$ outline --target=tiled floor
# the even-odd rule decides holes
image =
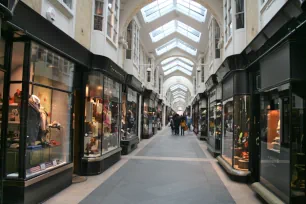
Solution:
[[[73,185],[47,201],[46,203],[54,203],[58,204],[65,203],[100,204],[98,203],[109,204],[185,204],[217,204],[246,203],[251,204],[260,202],[248,185],[231,181],[214,159],[207,152],[205,142],[200,141],[195,137],[193,133],[188,133],[183,136],[175,136],[171,135],[169,128],[167,127],[149,140],[141,141],[139,148],[127,156],[123,156],[119,162],[101,175],[89,177],[86,182]]]

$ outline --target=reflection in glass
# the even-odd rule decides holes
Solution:
[[[126,138],[129,139],[136,136],[137,134],[137,92],[134,91],[128,88],[127,106],[126,119]]]
[[[250,113],[250,97],[248,96],[235,96],[234,99],[234,167],[235,169],[244,170],[248,170],[249,158],[249,145]]]
[[[261,120],[260,118],[261,126],[261,155],[260,168],[261,176],[260,181],[285,201],[289,203],[290,167],[289,134],[289,116],[290,106],[288,85],[283,85],[283,87],[279,87],[280,91],[276,89],[269,92],[265,92],[261,94]]]
[[[120,115],[119,110],[120,100],[119,102],[120,96],[120,88],[119,83],[118,83],[111,79],[107,77],[104,77],[104,94],[103,115],[103,129],[102,154],[104,154],[118,148],[119,130],[119,117]]]
[[[233,141],[233,130],[234,132],[233,115],[234,110],[233,103],[233,98],[223,102],[224,106],[223,119],[223,123],[224,131],[222,141],[222,156],[228,163],[232,165],[232,161]]]
[[[221,145],[222,129],[222,105],[221,103],[217,103],[217,105],[215,107],[215,141],[216,139],[215,144],[215,146],[216,150],[220,151]]]
[[[85,127],[84,148],[84,157],[97,157],[102,155],[101,149],[102,129],[102,120],[103,98],[103,75],[99,72],[91,72],[88,77],[88,83],[86,87],[85,110],[85,124],[84,129]]]

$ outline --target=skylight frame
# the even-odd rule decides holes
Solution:
[[[192,72],[193,70],[193,66],[190,66],[182,61],[178,59],[174,60],[163,66],[162,67],[163,71],[166,71],[171,68],[175,66],[179,66],[187,70]]]
[[[185,99],[186,97],[182,95],[177,95],[172,97],[175,99],[180,98]]]
[[[190,26],[187,25],[180,21],[176,20],[173,20],[161,26],[149,33],[150,36],[153,43],[157,42],[162,39],[176,32],[177,32],[193,41],[198,43],[200,41],[201,35],[202,33],[199,31]]]
[[[178,88],[183,89],[181,90],[187,91],[188,89],[185,85],[181,84],[177,84],[170,87],[171,92],[172,91]]]
[[[159,56],[175,48],[178,48],[183,50],[184,51],[185,51],[191,55],[195,56],[197,53],[197,49],[192,46],[184,41],[177,38],[175,38],[155,49],[157,55],[159,55]]]
[[[176,67],[173,67],[169,69],[166,71],[164,71],[164,74],[165,76],[170,74],[176,71],[180,71],[186,74],[187,75],[191,76],[192,74],[193,73],[179,66],[174,66]]]
[[[146,23],[149,23],[173,11],[173,10],[177,10],[185,15],[190,17],[202,23],[205,22],[206,17],[207,13],[207,9],[205,7],[198,3],[193,0],[175,0],[177,1],[171,0],[156,0],[142,8],[141,11],[143,18]]]
[[[161,62],[161,65],[169,64],[168,63],[173,61],[177,59],[178,59],[184,62],[190,66],[194,66],[194,63],[190,60],[184,57],[170,57],[166,59]]]
[[[174,96],[180,94],[184,95],[185,97],[186,95],[186,93],[182,91],[177,91],[173,92],[173,94]]]

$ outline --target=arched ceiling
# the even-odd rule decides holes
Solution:
[[[180,101],[179,107],[185,107],[189,101],[187,99],[193,92],[193,77],[196,72],[197,61],[198,57],[204,53],[208,43],[208,24],[212,15],[220,25],[223,18],[222,4],[223,0],[132,0],[121,0],[120,22],[124,22],[120,26],[120,32],[125,31],[130,21],[136,16],[140,25],[140,40],[147,51],[155,56],[155,65],[159,67],[160,74],[164,74],[164,81],[163,88],[164,96],[170,90],[171,96],[174,100],[184,97],[185,101]],[[170,87],[176,85],[182,85],[186,87],[187,91],[175,89],[171,90]],[[184,58],[192,62],[192,66],[185,61],[181,60],[175,61],[169,59],[174,57],[178,58]],[[178,91],[185,92],[185,97],[173,93]],[[163,64],[163,60],[168,60],[168,63]]]

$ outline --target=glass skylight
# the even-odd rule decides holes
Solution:
[[[192,72],[189,71],[179,66],[174,66],[176,67],[173,67],[164,72],[164,75],[168,75],[172,73],[173,72],[177,71],[177,70],[182,72],[190,76],[192,75]]]
[[[172,94],[175,95],[181,94],[185,96],[187,94],[185,92],[181,91],[176,91]]]
[[[181,84],[177,84],[170,87],[171,92],[172,91],[175,90],[179,88],[185,91],[189,90],[187,88],[187,87]]]
[[[177,98],[173,100],[173,104],[177,102],[183,101],[181,102],[185,102],[187,101],[183,98]]]
[[[175,66],[179,66],[188,70],[188,71],[192,71],[193,69],[193,67],[188,65],[183,62],[179,60],[174,60],[176,61],[173,61],[162,67],[164,71],[166,71],[171,68]]]
[[[166,59],[161,62],[162,65],[164,65],[168,63],[177,59],[178,59],[190,65],[191,66],[195,65],[194,64],[192,61],[186,58],[182,57],[170,57]]]
[[[201,33],[195,29],[181,22],[176,20],[173,20],[169,22],[160,27],[149,33],[151,38],[152,42],[156,42],[175,32],[177,32],[183,35],[196,42],[198,42],[200,41]]]
[[[185,42],[179,39],[176,38],[172,39],[172,40],[157,48],[156,49],[156,53],[157,55],[161,55],[170,50],[176,47],[177,47],[183,50],[192,55],[196,55],[197,51],[197,49]]]
[[[173,97],[174,99],[179,98],[181,98],[185,99],[185,96],[181,95],[177,95]]]
[[[192,0],[175,0],[177,1],[171,0],[156,0],[141,9],[142,14],[145,22],[147,23],[151,22],[164,15],[174,10],[176,10],[200,22],[204,22],[206,17],[207,9],[200,4]]]

